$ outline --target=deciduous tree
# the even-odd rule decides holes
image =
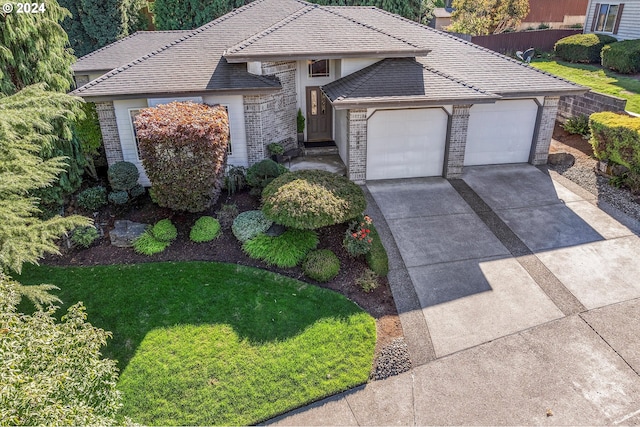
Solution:
[[[452,24],[447,30],[460,33],[475,35],[484,35],[503,32],[511,28],[517,27],[529,11],[529,0],[453,0],[453,6],[455,10],[452,15]]]

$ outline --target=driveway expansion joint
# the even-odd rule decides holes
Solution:
[[[505,247],[558,308],[566,316],[586,311],[585,307],[564,285],[535,255],[515,233],[463,179],[450,179],[450,184],[469,205],[476,214]]]

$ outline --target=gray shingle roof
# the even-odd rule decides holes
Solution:
[[[187,34],[180,39],[120,67],[74,91],[73,94],[85,97],[130,97],[154,94],[181,94],[211,91],[239,91],[272,90],[281,87],[277,79],[253,75],[247,72],[245,64],[230,64],[222,57],[222,53],[231,46],[270,26],[306,6],[306,3],[290,0],[256,0],[251,3],[217,19]]]
[[[404,58],[402,59],[386,59],[378,62],[366,68],[323,86],[322,89],[331,101],[336,109],[354,108],[363,106],[374,107],[423,106],[449,104],[493,102],[500,97],[475,88],[428,67],[413,59]]]
[[[504,97],[552,94],[566,94],[584,91],[582,87],[562,79],[540,71],[513,59],[445,33],[422,25],[374,7],[329,7],[339,9],[341,14],[381,29],[392,34],[401,35],[413,43],[422,43],[432,50],[426,57],[417,58],[423,64],[483,90],[497,94]]]
[[[176,31],[140,31],[86,55],[78,59],[72,66],[74,73],[108,71],[133,61],[155,50],[165,46],[187,34],[191,33],[193,30],[178,30]]]
[[[143,54],[125,49],[128,43],[139,49],[145,36],[160,42],[161,36],[135,35],[80,59],[77,64],[113,60],[117,57],[123,60],[114,70],[76,90],[73,94],[89,98],[140,97],[147,95],[200,93],[208,91],[245,92],[276,90],[281,86],[275,78],[253,75],[247,72],[245,62],[251,60],[279,60],[354,57],[415,57],[417,62],[387,61],[377,67],[369,67],[366,72],[380,73],[369,78],[362,72],[325,87],[337,104],[367,99],[378,102],[387,97],[391,103],[431,102],[440,93],[444,99],[489,99],[493,96],[514,97],[571,94],[585,91],[582,87],[542,72],[507,57],[444,33],[373,7],[358,7],[318,6],[299,0],[256,0],[195,30],[181,33],[179,38]],[[392,78],[389,70],[401,71],[408,81],[415,83],[422,72],[423,84],[413,89]],[[349,91],[343,93],[331,92],[340,89]]]
[[[361,23],[357,20],[340,14],[339,9],[310,5],[300,10],[265,30],[260,32],[228,49],[224,57],[230,62],[243,62],[254,61],[315,58],[319,59],[338,58],[357,56],[378,57],[408,57],[425,55],[430,51],[422,42],[407,41],[399,34]]]

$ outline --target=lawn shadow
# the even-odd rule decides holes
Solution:
[[[206,262],[169,262],[144,264],[62,268],[27,266],[19,279],[25,284],[51,283],[62,288],[57,293],[64,303],[57,316],[62,316],[70,305],[82,300],[87,309],[88,319],[94,326],[113,332],[113,337],[103,352],[106,357],[118,360],[120,370],[124,370],[148,332],[162,328],[170,328],[177,325],[199,325],[222,324],[230,325],[241,340],[245,339],[256,344],[285,340],[295,337],[320,320],[329,318],[346,321],[349,317],[363,310],[340,294],[267,271],[241,265]]]

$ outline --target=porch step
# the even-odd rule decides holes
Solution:
[[[305,155],[310,156],[325,156],[334,155],[338,154],[338,149],[334,142],[320,142],[319,143],[307,142],[304,144],[305,148]]]

